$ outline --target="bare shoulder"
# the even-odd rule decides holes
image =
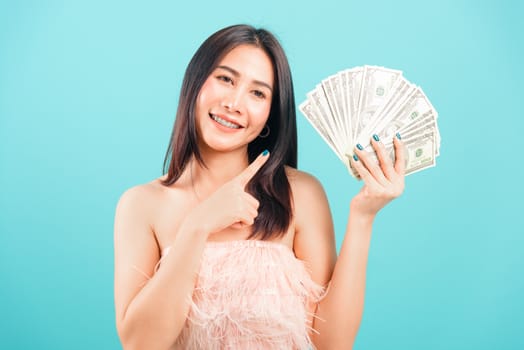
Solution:
[[[154,235],[154,224],[158,211],[162,206],[164,201],[166,189],[161,183],[159,178],[148,183],[137,185],[126,190],[121,196],[116,207],[115,218],[115,234],[124,234],[128,235],[132,232],[150,235]]]
[[[138,200],[149,199],[160,194],[165,186],[162,185],[162,181],[166,176],[162,176],[153,180],[152,181],[134,186],[124,191],[119,201],[125,203],[129,201],[134,202],[132,201]]]
[[[159,251],[163,249],[170,244],[173,240],[181,221],[187,213],[196,203],[187,185],[184,181],[177,181],[176,185],[166,186],[162,183],[162,177],[148,183],[132,187],[123,193],[118,203],[115,218],[115,235],[124,235],[129,237],[129,239],[134,239],[138,236],[148,236],[154,240],[158,246]]]
[[[127,211],[132,210],[140,209],[142,211],[154,203],[156,198],[157,201],[162,192],[161,184],[158,178],[148,183],[137,185],[126,190],[121,196],[118,202],[117,207],[117,212],[123,210]]]
[[[311,174],[291,167],[286,166],[285,168],[286,174],[291,185],[296,187],[299,189],[306,189],[310,187],[317,187],[323,188],[319,180]]]
[[[295,225],[297,229],[297,234],[303,233],[305,227],[313,227],[318,225],[323,226],[330,226],[331,218],[331,214],[326,194],[322,185],[318,179],[309,173],[292,168],[286,166],[286,173],[291,187],[293,198],[294,213]]]
[[[300,204],[305,200],[306,202],[310,199],[315,198],[327,201],[326,197],[325,192],[321,183],[317,178],[310,174],[306,172],[290,167],[286,167],[286,174],[290,183],[290,184],[294,198],[295,205]]]

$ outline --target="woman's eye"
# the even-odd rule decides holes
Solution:
[[[224,75],[220,75],[216,77],[218,78],[217,79],[227,83],[231,83],[232,81],[233,80],[229,77]]]
[[[263,99],[267,96],[263,93],[264,92],[258,90],[254,90],[253,93],[256,97]]]

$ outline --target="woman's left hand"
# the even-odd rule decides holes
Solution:
[[[395,165],[386,152],[384,144],[372,137],[371,142],[380,164],[377,164],[373,157],[365,151],[355,148],[355,153],[359,159],[351,158],[352,164],[364,182],[364,185],[359,193],[352,199],[350,207],[352,213],[355,213],[373,218],[377,212],[392,200],[400,195],[404,189],[405,165],[405,145],[396,137],[394,137],[395,161]]]

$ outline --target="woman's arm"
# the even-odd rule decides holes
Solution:
[[[167,349],[174,343],[184,324],[189,310],[188,301],[191,297],[200,261],[207,235],[196,226],[182,225],[175,234],[174,248],[163,258],[161,268],[154,272],[155,266],[159,259],[159,248],[150,224],[152,213],[152,208],[147,190],[140,187],[135,187],[124,194],[118,203],[115,219],[115,300],[117,329],[124,349]]]
[[[356,338],[363,314],[366,276],[366,268],[371,236],[372,219],[368,219],[355,215],[350,215],[345,235],[330,283],[328,291],[317,307],[314,327],[319,333],[312,336],[317,349],[351,349]]]
[[[363,312],[367,261],[373,221],[378,211],[394,198],[402,193],[404,186],[404,149],[399,139],[394,140],[397,157],[394,167],[386,154],[383,144],[373,140],[372,142],[380,162],[380,166],[376,165],[362,152],[356,150],[360,159],[352,163],[363,179],[364,185],[361,191],[352,199],[346,232],[333,272],[327,293],[317,306],[314,328],[318,333],[311,335],[317,349],[351,349],[356,338]],[[324,266],[331,266],[330,251],[323,246],[331,241],[332,231],[325,214],[321,217],[303,216],[302,231],[299,235],[302,247],[299,258]],[[309,209],[319,213],[325,213],[324,208],[328,205],[321,195],[319,200],[315,201],[315,208]],[[313,256],[323,256],[323,262]],[[313,278],[318,281],[320,276],[313,274]]]

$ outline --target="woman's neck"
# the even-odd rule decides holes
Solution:
[[[219,152],[211,150],[201,151],[202,158],[204,162],[205,166],[200,165],[194,158],[189,165],[191,170],[191,174],[193,186],[199,197],[205,198],[225,183],[231,180],[243,171],[248,165],[248,158],[247,147],[233,151],[225,152]]]

